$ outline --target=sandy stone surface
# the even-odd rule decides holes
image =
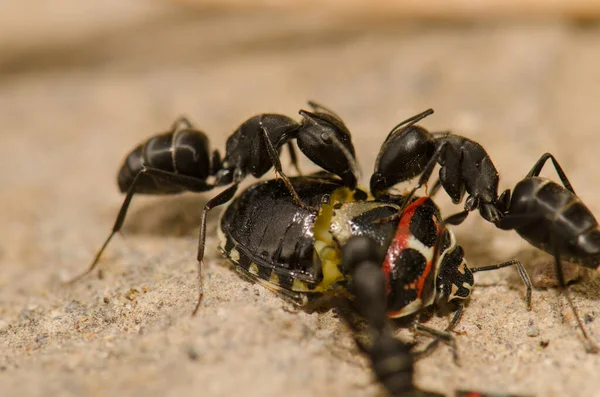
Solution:
[[[0,46],[0,156],[3,162],[0,181],[0,394],[7,396],[382,396],[364,359],[358,355],[347,330],[334,314],[295,312],[275,294],[239,278],[216,251],[217,212],[210,217],[205,280],[205,299],[196,318],[189,317],[196,298],[197,225],[201,208],[211,194],[135,198],[121,238],[117,236],[101,260],[102,278],[97,272],[68,287],[63,282],[85,269],[111,227],[123,197],[116,190],[115,175],[125,154],[143,139],[166,128],[182,113],[206,131],[215,147],[223,148],[226,137],[246,118],[265,111],[296,115],[307,99],[319,100],[343,116],[352,133],[366,183],[380,145],[393,124],[431,106],[437,112],[422,124],[431,130],[450,129],[483,143],[501,173],[501,188],[513,187],[543,152],[550,151],[561,161],[579,195],[595,213],[600,213],[600,114],[600,28],[557,23],[426,26],[401,21],[351,22],[325,15],[199,13],[171,6],[121,6],[113,1],[114,12],[89,10],[51,21],[32,16],[31,31],[3,26],[19,45]],[[600,396],[600,356],[585,353],[566,302],[555,290],[535,290],[533,311],[525,311],[524,289],[514,268],[476,276],[477,285],[456,334],[461,366],[454,365],[450,350],[444,346],[417,364],[417,385],[451,395],[456,387],[539,396]],[[511,232],[501,232],[474,216],[455,230],[471,265],[486,265],[517,257],[530,266],[550,260]],[[587,271],[571,291],[593,339],[600,342],[599,278]],[[426,325],[443,329],[450,317],[434,315]],[[442,193],[437,199],[446,213],[457,210]],[[95,16],[104,23],[84,24],[79,18]],[[409,331],[399,331],[408,340],[415,338]],[[304,170],[315,169],[303,159]],[[550,167],[545,175],[556,178]]]

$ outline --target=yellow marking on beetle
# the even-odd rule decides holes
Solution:
[[[292,291],[299,292],[311,292],[314,290],[309,289],[307,283],[296,278],[294,278],[293,281],[292,288],[291,286]]]
[[[456,297],[456,292],[458,291],[458,287],[454,284],[452,284],[451,289],[451,293],[449,299],[450,300]]]
[[[388,312],[388,317],[393,318],[398,318],[406,316],[415,313],[420,310],[423,306],[423,302],[419,297],[402,308],[401,310],[397,311]]]
[[[259,272],[259,269],[256,263],[252,262],[249,267],[249,272],[254,275],[257,276]]]
[[[465,269],[466,263],[464,261],[458,266],[457,270],[459,273],[464,275],[466,271]]]
[[[229,253],[229,257],[235,264],[239,263],[240,257],[239,251],[234,247],[233,247]]]
[[[322,281],[314,287],[313,292],[324,292],[334,290],[335,284],[345,279],[344,274],[340,271],[341,259],[341,255],[338,245],[333,238],[330,229],[334,214],[334,209],[336,206],[347,202],[354,201],[353,192],[344,186],[331,193],[329,202],[320,206],[318,215],[315,220],[313,231],[315,240],[314,251],[321,263]]]
[[[279,277],[275,272],[271,272],[271,274],[269,278],[269,282],[276,285],[280,285],[280,281]]]

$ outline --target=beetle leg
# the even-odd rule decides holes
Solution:
[[[516,266],[518,272],[526,287],[526,301],[527,309],[530,311],[532,307],[531,299],[532,293],[532,284],[529,276],[526,270],[519,260],[514,259],[509,261],[498,264],[492,265],[473,268],[470,268],[471,272],[474,273],[480,271],[484,271],[495,270],[511,266]]]

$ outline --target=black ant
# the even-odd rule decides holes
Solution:
[[[504,230],[514,229],[519,235],[533,246],[553,255],[555,263],[555,269],[560,289],[565,295],[574,314],[585,341],[585,347],[588,352],[597,352],[598,349],[588,336],[570,296],[562,271],[561,260],[577,263],[588,268],[597,269],[600,264],[600,229],[597,221],[591,212],[576,194],[561,166],[551,153],[544,153],[529,172],[515,187],[511,196],[510,189],[505,190],[500,197],[498,208],[503,215],[495,225]],[[551,160],[563,186],[539,175],[548,158]]]
[[[338,300],[339,308],[338,312],[352,331],[355,342],[360,351],[368,357],[373,371],[377,379],[391,396],[397,397],[436,396],[442,395],[418,390],[414,385],[414,358],[412,352],[413,344],[403,342],[395,337],[393,329],[388,319],[387,310],[385,279],[381,267],[384,257],[381,246],[369,237],[361,236],[355,236],[348,240],[342,251],[342,262],[349,271],[352,279],[352,288],[355,292],[354,303],[358,312],[367,322],[370,343],[366,344],[358,338],[360,331],[353,321],[352,317],[348,312],[350,305],[346,300]]]
[[[346,300],[338,299],[338,313],[351,330],[356,346],[369,360],[375,376],[391,397],[441,397],[442,394],[418,389],[414,383],[414,363],[416,359],[431,352],[441,339],[453,343],[452,337],[441,332],[424,327],[417,327],[422,330],[433,334],[437,338],[422,351],[413,351],[414,344],[404,342],[395,337],[393,328],[388,319],[387,310],[385,278],[381,266],[384,256],[379,244],[371,238],[364,236],[356,236],[349,239],[342,250],[342,262],[351,274],[351,287],[354,292],[353,306]],[[356,310],[360,316],[366,320],[369,343],[364,343],[359,337],[361,330],[353,321],[352,310]],[[490,397],[511,397],[504,394],[492,394],[473,391],[456,391],[456,396]],[[451,330],[451,325],[446,330]]]
[[[309,105],[313,111],[299,110],[303,120],[299,123],[288,117],[277,114],[260,114],[249,119],[239,126],[227,140],[223,160],[217,149],[210,154],[208,138],[202,131],[195,129],[187,119],[181,118],[174,123],[170,130],[150,138],[136,147],[126,158],[118,174],[119,190],[126,195],[111,232],[98,252],[86,272],[70,281],[76,280],[93,271],[110,240],[121,228],[134,194],[171,194],[185,192],[205,192],[221,186],[229,186],[206,203],[201,216],[197,259],[201,278],[200,268],[204,253],[207,214],[212,208],[225,204],[233,198],[240,183],[249,173],[258,179],[273,167],[282,180],[297,205],[315,213],[316,209],[307,207],[300,199],[288,177],[283,171],[278,154],[284,145],[288,146],[292,163],[297,170],[297,159],[292,141],[295,140],[301,152],[318,166],[340,177],[343,184],[351,189],[356,187],[358,171],[350,133],[340,117],[325,107],[309,101]],[[199,299],[193,313],[197,312],[202,296],[202,290],[200,286]],[[209,177],[213,177],[213,183],[206,182]]]
[[[431,133],[415,123],[434,113],[431,108],[398,124],[388,135],[381,148],[375,164],[375,171],[370,180],[370,189],[373,195],[378,198],[387,194],[389,188],[401,182],[407,181],[429,170],[425,182],[433,170],[436,162],[440,164],[439,179],[430,192],[431,197],[442,186],[455,204],[461,203],[466,191],[469,195],[465,202],[465,211],[453,217],[453,225],[463,221],[471,210],[479,209],[482,218],[495,223],[500,217],[497,206],[499,177],[496,169],[487,153],[480,144],[465,137],[447,132],[437,132]]]

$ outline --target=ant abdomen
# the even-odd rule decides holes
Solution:
[[[205,180],[212,174],[208,139],[204,133],[198,130],[187,128],[157,135],[137,146],[126,158],[118,174],[118,184],[121,192],[126,193],[131,186],[137,174],[145,168],[151,168],[167,172],[193,177],[197,179]],[[183,187],[161,180],[145,174],[143,181],[138,182],[135,193],[150,194],[171,194],[178,193],[188,190]]]

